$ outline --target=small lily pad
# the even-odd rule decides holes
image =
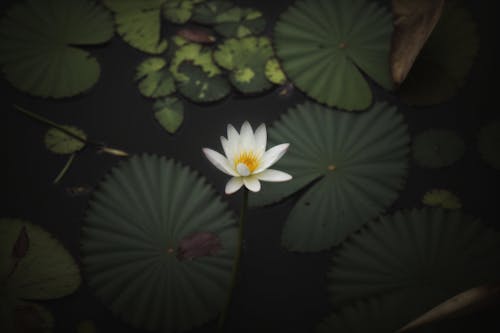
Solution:
[[[170,98],[160,99],[155,102],[153,108],[155,112],[154,116],[163,128],[173,135],[182,124],[184,117],[184,107],[183,102],[174,97]]]
[[[252,35],[256,35],[264,31],[266,24],[266,22],[261,12],[257,10],[249,8],[235,8],[215,17],[217,24],[213,27],[218,33],[226,37],[230,37],[243,38]]]
[[[432,33],[422,49],[407,77],[399,89],[399,96],[405,102],[412,105],[425,106],[443,102],[454,96],[463,86],[475,60],[479,47],[479,40],[476,25],[469,11],[455,1],[446,1],[441,16]]]
[[[241,39],[232,38],[219,45],[213,56],[218,65],[230,71],[230,80],[234,87],[243,93],[249,94],[254,93],[259,93],[273,86],[267,79],[265,73],[266,62],[274,55],[269,38],[263,37],[246,37]]]
[[[114,12],[117,31],[124,41],[133,47],[143,52],[151,54],[159,54],[163,52],[167,49],[168,44],[166,39],[162,38],[161,33],[161,9],[165,0],[103,0],[104,4]]]
[[[194,6],[198,4],[203,2],[205,0],[164,0],[165,2],[163,9],[163,14],[166,19],[173,23],[179,24],[183,24],[187,22],[191,17],[193,12]]]
[[[8,277],[6,281],[6,287],[10,294],[17,299],[30,300],[44,300],[62,297],[72,293],[79,287],[81,280],[78,266],[72,257],[62,245],[51,235],[41,228],[31,223],[21,220],[0,218],[0,277]],[[30,244],[27,254],[13,267],[11,253],[19,233],[25,227],[30,240]]]
[[[287,82],[287,78],[281,67],[280,63],[279,63],[278,59],[274,58],[270,58],[266,63],[265,70],[265,74],[267,79],[274,84],[278,85],[282,85],[286,83]]]
[[[98,81],[100,74],[100,66],[96,59],[87,51],[78,47],[100,45],[110,40],[113,36],[113,22],[110,13],[101,6],[93,2],[85,0],[27,0],[17,2],[8,10],[0,22],[0,65],[7,79],[13,86],[22,91],[36,96],[58,98],[75,96],[89,89]]]
[[[465,149],[465,143],[454,131],[442,129],[430,129],[416,136],[413,143],[413,156],[415,160],[420,166],[430,168],[437,168],[449,166],[456,162],[464,155]]]
[[[203,45],[192,43],[186,43],[180,46],[175,52],[170,65],[170,70],[175,79],[176,80],[182,82],[190,78],[186,75],[179,72],[178,67],[184,62],[189,62],[201,68],[204,73],[211,77],[221,74],[221,70],[215,63],[212,57],[212,52],[210,48],[201,46]]]
[[[423,197],[422,200],[423,204],[430,206],[438,207],[448,209],[460,209],[462,206],[460,200],[456,195],[451,192],[447,190],[439,189],[429,190]]]
[[[219,74],[210,76],[210,74],[204,71],[203,67],[195,65],[189,62],[184,62],[179,68],[179,73],[185,78],[178,83],[178,89],[181,94],[192,101],[201,103],[214,102],[225,98],[231,91],[231,87],[227,79],[223,76]]]
[[[155,57],[147,59],[138,66],[135,79],[140,81],[139,86],[139,90],[143,96],[155,98],[167,96],[175,92],[176,88],[174,79],[168,67],[166,61],[162,58]]]
[[[216,18],[222,14],[222,13],[226,13],[236,7],[231,1],[223,0],[209,0],[197,5],[193,11],[192,20],[195,22],[208,25],[212,25],[216,23]]]
[[[484,160],[491,166],[496,169],[500,169],[500,154],[499,150],[500,144],[500,121],[497,120],[481,128],[478,138],[478,148],[481,155]]]
[[[71,136],[56,128],[51,128],[47,131],[44,139],[46,148],[52,152],[58,154],[70,154],[78,151],[84,148],[85,144],[82,140],[86,140],[86,134],[82,130],[77,128],[73,126],[64,125],[63,128],[69,132],[83,139],[79,140],[72,136]]]

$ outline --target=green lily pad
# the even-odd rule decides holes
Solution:
[[[194,8],[194,6],[200,3],[204,2],[204,0],[165,0],[165,3],[163,7],[163,14],[165,18],[171,22],[178,24],[183,24],[187,22],[191,18]]]
[[[279,62],[276,58],[271,58],[266,62],[265,69],[265,74],[267,79],[272,83],[278,85],[282,85],[286,83],[287,82],[287,78],[281,67],[280,63]]]
[[[72,293],[79,287],[81,280],[78,266],[72,257],[62,245],[51,235],[40,227],[25,221],[16,219],[8,219],[2,218],[0,222],[0,277],[4,278],[8,276],[12,269],[14,263],[11,257],[12,249],[23,227],[25,227],[29,238],[29,248],[25,256],[19,260],[16,267],[6,281],[6,287],[10,294],[17,299],[28,300],[44,300],[62,297]]]
[[[213,25],[217,23],[217,17],[223,18],[226,16],[221,16],[222,13],[230,14],[231,16],[231,11],[236,8],[232,1],[224,0],[208,0],[196,6],[193,11],[192,20],[198,23],[208,25]]]
[[[393,88],[389,60],[393,27],[392,15],[375,1],[365,0],[340,0],[336,1],[322,0],[299,0],[280,16],[275,28],[274,41],[276,51],[285,72],[294,85],[312,98],[329,106],[335,106],[348,110],[365,110],[372,102],[372,92],[362,72],[387,89]]]
[[[471,14],[456,1],[446,1],[441,17],[429,38],[418,56],[411,70],[399,90],[399,96],[405,102],[412,105],[424,106],[441,103],[453,97],[464,85],[478,52],[479,44],[479,38],[476,26]]]
[[[190,77],[179,72],[179,66],[185,62],[189,62],[197,66],[201,67],[202,71],[207,74],[208,77],[213,77],[221,74],[221,71],[212,58],[212,52],[210,48],[201,46],[200,44],[190,43],[185,43],[178,48],[175,52],[170,64],[170,70],[175,79],[180,82],[187,81]],[[177,39],[179,44],[184,39]]]
[[[394,295],[404,302],[418,303],[427,310],[449,298],[470,288],[498,281],[500,277],[500,234],[487,227],[474,218],[463,215],[459,210],[445,210],[433,208],[398,212],[391,216],[385,216],[369,224],[359,233],[355,234],[341,246],[334,256],[328,276],[328,287],[331,302],[337,306],[381,296]]]
[[[162,38],[161,33],[161,14],[162,6],[166,0],[103,0],[105,5],[115,13],[115,23],[117,28],[117,32],[122,38],[126,42],[131,46],[143,52],[151,54],[158,54],[162,53],[167,49],[168,43],[166,39]]]
[[[183,332],[214,318],[224,305],[229,291],[232,269],[237,247],[237,231],[235,219],[213,189],[196,173],[171,160],[156,156],[143,155],[133,157],[114,168],[99,186],[90,204],[82,231],[82,241],[83,267],[89,286],[103,303],[128,324],[154,331]],[[179,255],[179,248],[186,245],[184,240],[198,233],[209,233],[221,243],[217,251],[195,256],[188,260]]]
[[[183,122],[184,116],[184,105],[179,99],[175,98],[170,98],[160,99],[155,102],[153,108],[155,112],[155,117],[162,127],[170,133],[172,134],[176,132]]]
[[[269,131],[270,145],[288,142],[290,146],[289,150],[276,164],[275,168],[291,174],[294,178],[287,182],[266,184],[259,193],[250,197],[253,205],[259,205],[277,202],[301,190],[305,190],[289,214],[282,235],[282,243],[288,249],[296,251],[319,251],[338,244],[362,225],[378,215],[398,197],[398,191],[402,188],[408,167],[409,139],[407,128],[402,116],[395,108],[383,103],[376,103],[369,111],[359,114],[335,111],[317,104],[308,102],[292,109],[271,127]]]
[[[202,67],[194,65],[188,62],[184,62],[179,68],[179,73],[189,79],[181,81],[178,85],[178,89],[181,94],[192,101],[200,103],[214,102],[225,98],[231,91],[231,87],[228,81],[224,76],[220,75],[211,76],[204,71],[203,71]]]
[[[44,140],[46,148],[54,153],[59,154],[71,154],[80,150],[84,148],[86,143],[73,137],[56,128],[51,128],[46,132]],[[73,126],[64,125],[63,128],[69,132],[86,141],[87,135],[80,129]]]
[[[272,87],[272,84],[266,79],[265,70],[266,62],[274,55],[269,38],[263,37],[246,37],[241,39],[236,39],[232,38],[227,40],[214,51],[213,58],[218,65],[230,71],[229,79],[235,88],[241,92],[248,94],[261,92]]]
[[[438,129],[430,129],[416,136],[413,143],[413,156],[415,160],[420,166],[430,168],[437,168],[449,166],[456,162],[464,155],[465,149],[464,141],[452,130]]]
[[[20,2],[16,2],[6,13],[0,22],[0,65],[6,78],[13,86],[22,91],[38,97],[46,97],[59,98],[75,96],[89,89],[98,81],[100,74],[100,65],[90,53],[78,47],[85,46],[103,44],[113,37],[113,25],[111,15],[101,6],[86,0],[28,0]]]
[[[249,8],[236,8],[225,13],[222,13],[214,18],[217,23],[214,27],[214,30],[225,37],[230,37],[243,38],[252,35],[256,35],[264,31],[266,24],[265,19],[260,11]]]
[[[155,98],[164,97],[174,93],[176,89],[174,79],[168,67],[166,61],[162,58],[155,57],[144,60],[137,68],[135,80],[140,80],[139,86],[139,90],[143,96]]]
[[[462,208],[460,200],[456,195],[451,192],[447,190],[437,189],[429,191],[423,196],[422,201],[425,205],[438,207],[446,209],[458,209]]]
[[[491,123],[482,127],[479,133],[478,140],[478,149],[484,161],[485,161],[491,166],[496,169],[500,169],[500,155],[499,151],[500,143],[500,121],[495,121]]]

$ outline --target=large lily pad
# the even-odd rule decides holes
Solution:
[[[430,168],[437,168],[449,166],[456,162],[464,155],[465,149],[465,143],[454,131],[445,129],[431,129],[418,134],[415,138],[413,144],[413,155],[415,160],[420,166]]]
[[[229,289],[232,267],[236,252],[237,231],[234,218],[209,185],[195,172],[163,157],[145,155],[133,157],[115,168],[100,185],[91,202],[82,231],[82,247],[84,271],[89,285],[95,292],[98,298],[123,320],[141,328],[173,332],[185,331],[214,317],[225,303]],[[185,239],[197,239],[198,233],[209,234],[220,242],[220,247],[214,252],[200,251],[191,247],[204,244],[192,243],[185,249]],[[180,250],[198,254],[189,260],[182,258]]]
[[[409,299],[413,303],[422,304],[422,310],[427,310],[445,300],[467,289],[500,280],[500,234],[488,228],[476,219],[464,215],[458,210],[427,209],[403,211],[371,223],[360,233],[354,234],[337,252],[333,259],[328,277],[328,286],[331,300],[336,306],[383,295],[397,295],[401,302],[406,303]]]
[[[158,57],[153,57],[145,60],[137,67],[135,79],[140,81],[139,84],[139,90],[143,96],[155,98],[164,97],[175,92],[176,88],[174,79],[167,65],[165,59]]]
[[[483,126],[480,130],[478,137],[478,149],[480,153],[482,158],[491,166],[495,168],[500,170],[500,154],[499,150],[500,144],[500,121],[497,120],[487,125]]]
[[[183,62],[179,68],[179,73],[187,78],[179,82],[178,87],[180,93],[184,96],[192,101],[200,103],[214,102],[222,99],[228,95],[231,91],[231,87],[228,81],[224,76],[220,75],[211,76],[200,67],[187,62]]]
[[[6,282],[6,287],[12,297],[25,300],[44,300],[62,297],[74,292],[79,286],[81,281],[78,266],[72,257],[62,245],[45,230],[31,223],[16,219],[0,219],[0,277],[4,279],[9,276]],[[29,239],[29,247],[25,256],[18,260],[16,265],[11,256],[14,245],[24,227]]]
[[[273,86],[267,79],[265,74],[266,62],[274,55],[269,38],[263,37],[247,37],[240,39],[231,38],[219,45],[213,56],[218,65],[230,71],[229,77],[231,82],[237,89],[243,93],[259,93]]]
[[[476,25],[469,12],[455,1],[446,1],[441,17],[436,26],[417,58],[411,70],[399,90],[399,97],[408,104],[425,106],[443,102],[454,96],[465,83],[478,51],[479,45],[479,39],[476,29]]]
[[[213,27],[218,33],[226,37],[230,37],[243,38],[252,35],[256,35],[264,31],[266,24],[266,22],[261,12],[257,10],[249,8],[238,8],[238,7],[226,13],[223,13],[215,18],[217,24]]]
[[[59,98],[77,95],[89,89],[98,81],[100,74],[100,65],[90,53],[78,47],[102,44],[111,39],[113,35],[113,27],[111,15],[101,6],[86,0],[27,0],[20,2],[16,2],[0,21],[0,64],[7,79],[14,87],[35,96]]]
[[[151,54],[159,54],[165,51],[168,45],[167,40],[161,37],[161,14],[162,6],[166,0],[103,0],[106,6],[114,12],[117,29],[118,34],[123,38],[123,40],[133,47],[143,52]]]
[[[402,188],[407,171],[409,148],[409,136],[402,115],[397,112],[396,108],[383,103],[377,103],[369,111],[359,114],[336,111],[308,102],[288,111],[269,131],[270,145],[286,142],[290,143],[290,148],[281,160],[277,162],[276,168],[291,174],[294,178],[289,182],[267,184],[259,193],[251,197],[253,204],[267,204],[279,201],[301,190],[306,189],[289,214],[282,236],[283,245],[290,250],[301,251],[318,251],[340,243],[344,239],[363,224],[378,215],[398,197],[398,190]]]
[[[372,103],[372,92],[362,72],[387,89],[393,88],[389,60],[393,26],[391,14],[374,1],[364,0],[299,0],[281,16],[275,28],[274,41],[278,57],[282,60],[283,69],[294,85],[319,102],[349,110],[358,110],[365,109]]]

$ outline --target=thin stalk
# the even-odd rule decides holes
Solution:
[[[66,173],[71,165],[75,157],[75,153],[72,153],[64,166],[61,170],[56,177],[53,182],[55,184],[59,182]]]
[[[244,226],[248,205],[248,189],[243,188],[243,200],[240,215],[239,227],[238,240],[238,246],[235,261],[232,270],[232,275],[231,282],[226,303],[224,308],[219,317],[217,329],[217,333],[223,333],[224,326],[229,308],[231,303],[233,292],[235,286],[240,264],[241,257],[243,244]]]

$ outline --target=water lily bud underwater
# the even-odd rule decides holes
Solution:
[[[254,132],[248,121],[245,121],[241,127],[240,134],[230,123],[227,127],[227,138],[221,136],[220,140],[225,154],[225,156],[209,148],[203,148],[203,151],[208,160],[218,169],[232,177],[226,185],[225,190],[226,194],[231,194],[239,190],[243,185],[252,192],[258,192],[261,188],[260,181],[277,182],[289,181],[293,177],[287,173],[269,168],[279,160],[286,152],[290,143],[279,144],[266,151],[267,139],[267,133],[265,124],[261,124]]]

